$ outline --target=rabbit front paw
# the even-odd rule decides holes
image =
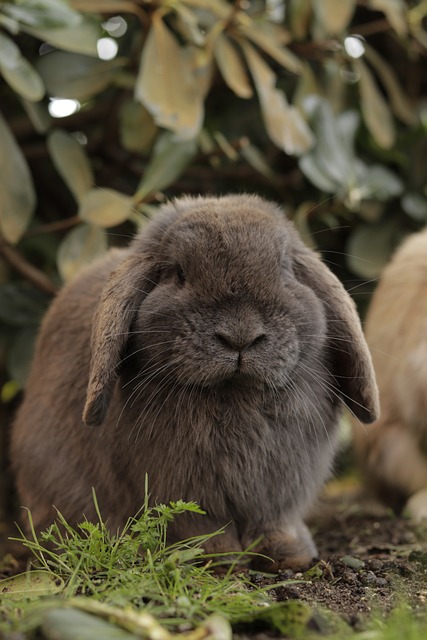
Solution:
[[[252,550],[257,554],[252,561],[252,566],[258,570],[275,573],[281,570],[289,569],[296,571],[307,569],[315,563],[317,554],[317,550],[310,533],[304,523],[300,523],[299,525],[271,532],[265,535],[259,544]]]

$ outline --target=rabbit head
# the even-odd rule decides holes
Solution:
[[[326,350],[337,393],[355,414],[366,422],[373,420],[377,411],[377,401],[370,360],[353,304],[338,281],[313,252],[305,247],[292,226],[275,206],[253,196],[229,196],[221,199],[181,199],[166,207],[148,232],[134,242],[129,256],[112,275],[105,288],[95,316],[92,338],[91,372],[84,418],[87,424],[100,424],[104,419],[113,387],[129,340],[135,353],[154,378],[169,378],[179,384],[210,386],[219,384],[266,385],[279,389],[289,384],[297,367],[315,359]]]

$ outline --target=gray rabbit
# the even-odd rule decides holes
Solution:
[[[195,500],[207,514],[182,514],[169,528],[171,542],[226,527],[224,534],[212,538],[206,550],[225,554],[244,549],[261,537],[255,550],[272,558],[271,562],[258,558],[258,567],[275,570],[308,566],[317,552],[303,518],[330,471],[337,440],[338,421],[343,403],[364,423],[372,422],[378,415],[378,398],[371,362],[353,303],[342,286],[311,249],[307,248],[280,209],[256,196],[235,195],[218,198],[181,198],[166,205],[125,250],[112,250],[104,257],[63,288],[44,319],[25,396],[14,425],[12,436],[12,460],[22,504],[31,509],[36,529],[47,526],[55,516],[54,505],[72,522],[96,518],[90,488],[95,487],[101,511],[113,531],[142,506],[146,473],[152,501]]]

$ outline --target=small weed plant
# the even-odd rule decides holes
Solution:
[[[232,625],[262,624],[284,631],[292,627],[305,626],[311,610],[301,603],[277,604],[269,593],[273,587],[256,587],[251,581],[251,573],[236,570],[250,559],[250,551],[236,555],[224,568],[224,558],[205,554],[203,546],[210,537],[223,534],[221,530],[207,536],[194,537],[171,545],[167,545],[167,528],[169,523],[184,512],[204,513],[196,504],[180,501],[165,505],[149,506],[148,496],[139,514],[129,520],[121,531],[112,533],[103,519],[93,494],[98,517],[97,523],[84,520],[75,528],[58,512],[56,520],[47,530],[37,535],[28,511],[30,536],[21,532],[17,540],[32,552],[31,572],[0,582],[0,592],[4,595],[0,607],[0,630],[28,632],[35,628],[44,629],[46,637],[58,637],[67,629],[66,638],[81,638],[82,616],[95,615],[98,625],[113,622],[128,633],[154,640],[162,640],[174,633],[189,635],[196,633],[195,640],[211,637],[221,640],[230,636]],[[95,630],[91,619],[91,637],[105,636],[106,630]],[[74,624],[77,635],[69,635]],[[223,568],[220,574],[215,570],[220,564]]]

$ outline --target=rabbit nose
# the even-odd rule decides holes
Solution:
[[[266,333],[258,333],[250,335],[243,335],[223,330],[215,333],[216,339],[224,346],[234,351],[243,352],[257,345],[266,338]]]

